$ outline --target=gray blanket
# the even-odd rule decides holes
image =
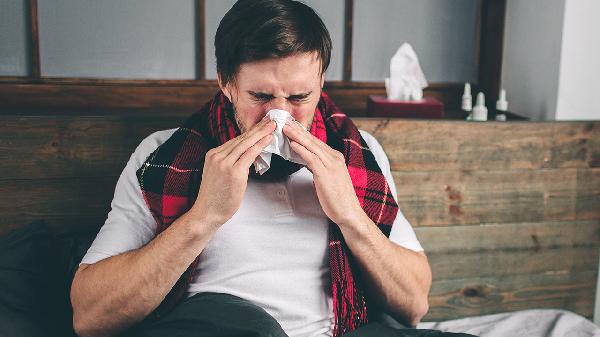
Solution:
[[[428,322],[420,323],[416,328],[425,329],[434,329],[443,331],[468,333],[484,337],[572,337],[600,337],[600,327],[583,317],[572,312],[563,310],[543,309],[535,309],[481,316],[476,316],[453,320],[438,322]]]

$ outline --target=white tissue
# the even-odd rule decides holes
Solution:
[[[271,142],[260,154],[255,160],[254,165],[256,172],[261,175],[270,168],[272,154],[276,154],[287,160],[303,165],[307,164],[299,155],[292,151],[289,139],[284,135],[282,130],[287,120],[291,122],[295,121],[288,111],[273,109],[268,112],[265,117],[275,121],[277,125],[276,129],[273,133],[273,138]]]
[[[404,42],[390,61],[390,78],[385,78],[385,83],[388,99],[397,99],[411,101],[409,100],[417,101],[422,99],[423,94],[423,90],[428,84],[421,68],[416,54],[410,44]]]

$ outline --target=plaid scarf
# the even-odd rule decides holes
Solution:
[[[145,200],[157,224],[157,236],[194,205],[199,189],[206,152],[241,134],[234,118],[234,110],[229,100],[220,91],[201,111],[193,115],[164,143],[149,156],[137,172],[137,177]],[[353,122],[334,105],[324,92],[316,108],[310,133],[344,155],[350,176],[357,196],[363,209],[383,233],[388,237],[398,209],[385,178],[373,155]],[[329,249],[334,317],[334,336],[340,336],[368,322],[366,302],[360,279],[360,272],[338,226],[330,220],[329,233]],[[195,276],[199,259],[196,258],[149,319],[158,319],[181,300]]]

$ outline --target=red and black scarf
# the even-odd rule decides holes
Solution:
[[[206,152],[239,135],[240,131],[234,119],[234,110],[229,100],[220,92],[202,110],[192,116],[164,143],[149,156],[137,172],[137,176],[145,200],[157,224],[157,236],[193,206],[199,190]],[[364,211],[388,238],[398,209],[385,178],[373,155],[353,122],[334,105],[324,92],[317,105],[310,133],[343,154],[357,196]],[[351,331],[368,322],[366,302],[360,279],[360,272],[338,226],[331,221],[329,233],[329,249],[333,304],[335,321],[333,335],[337,337]],[[199,259],[195,259],[151,317],[157,318],[182,300],[189,285],[194,279]]]

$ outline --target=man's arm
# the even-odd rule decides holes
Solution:
[[[361,268],[370,298],[376,299],[378,304],[396,319],[407,325],[415,326],[428,311],[428,296],[432,280],[431,270],[426,255],[422,252],[416,252],[398,245],[387,238],[366,214],[355,222],[339,226],[347,244]]]
[[[355,192],[343,155],[318,139],[294,122],[286,124],[283,131],[290,139],[292,149],[304,159],[313,174],[315,188],[320,203],[327,216],[338,225],[349,247],[361,266],[367,280],[368,289],[390,314],[406,324],[413,326],[425,315],[428,309],[428,294],[431,283],[431,271],[425,254],[411,251],[393,243],[382,233],[362,209]]]
[[[270,143],[276,123],[266,119],[247,132],[207,152],[203,168],[202,179],[198,196],[191,209],[178,218],[175,222],[144,247],[102,260],[92,265],[82,265],[75,276],[71,290],[71,300],[73,307],[73,322],[76,332],[81,336],[87,337],[98,336],[107,337],[118,333],[140,321],[157,307],[172,288],[178,279],[205,247],[219,227],[232,217],[240,206],[247,184],[249,168],[257,156]]]
[[[188,212],[175,221],[171,226],[142,248],[111,257],[90,265],[82,264],[75,275],[71,292],[71,297],[73,308],[73,324],[76,332],[80,337],[97,336],[110,336],[118,333],[142,320],[158,306],[179,278],[204,248],[218,227],[204,222],[201,217]]]

